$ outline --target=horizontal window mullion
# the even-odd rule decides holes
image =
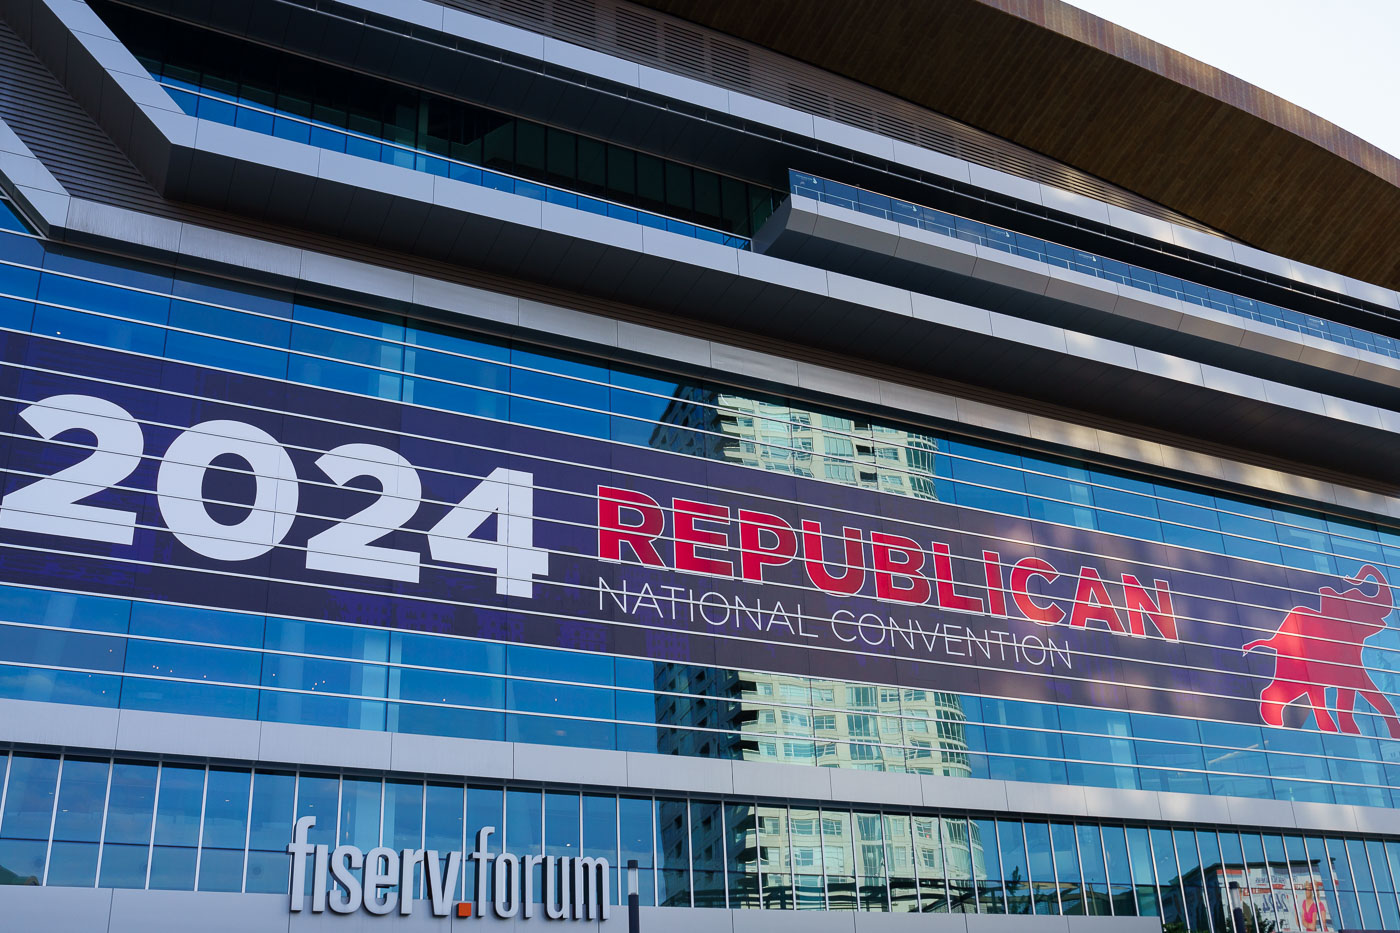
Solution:
[[[252,314],[271,319],[332,332],[346,336],[375,341],[385,345],[456,357],[473,361],[570,381],[615,391],[658,398],[672,398],[658,393],[651,393],[577,376],[524,366],[514,362],[505,362],[456,352],[403,341],[394,341],[379,337],[373,337],[354,331],[335,328],[325,325],[240,309],[234,306],[222,305],[119,285],[111,285],[111,287],[142,292],[160,297],[168,297],[172,300],[204,305],[241,313]],[[310,358],[360,367],[368,370],[403,376],[487,392],[501,393],[493,387],[456,382],[409,372],[406,368],[396,369],[352,362],[329,356],[323,356],[276,345],[258,343],[170,325],[159,325],[144,321],[70,306],[58,305],[16,296],[7,296],[23,300],[145,326],[163,326],[167,329],[281,352],[293,353]],[[874,441],[872,435],[849,432],[824,427],[811,429],[819,433],[845,437],[854,440],[870,440],[874,443],[923,455],[929,455],[1010,470],[1051,480],[1074,484],[1083,488],[1096,489],[1117,493],[1126,492],[1115,487],[1087,480],[1069,480],[1064,477],[1027,469],[1023,466],[1012,466],[943,451],[928,451],[891,442]],[[1239,537],[1217,528],[1206,528],[1178,523],[1154,517],[1141,516],[1128,512],[1120,512],[1092,504],[1039,496],[1025,491],[1004,490],[1014,495],[1033,496],[1037,499],[1065,504],[1077,508],[1086,508],[1188,528],[1199,528],[1204,532]],[[579,405],[575,403],[511,393],[512,397],[607,415],[611,417],[655,423],[663,427],[681,427],[665,422],[651,422],[647,419],[619,412]],[[1303,526],[1293,525],[1270,518],[1266,519],[1244,513],[1232,512],[1217,507],[1212,510],[1220,514],[1298,530],[1306,534],[1334,534]],[[849,463],[853,465],[873,466],[882,470],[900,472],[907,475],[923,477],[930,474],[860,461],[848,456],[813,452],[812,455]],[[1212,507],[1161,496],[1155,493],[1129,493],[1176,505],[1208,510]],[[719,403],[709,403],[687,400],[686,404],[722,412],[742,413],[746,410],[727,407]],[[734,439],[734,435],[687,426],[684,430],[721,439]],[[803,428],[808,427],[797,422],[786,421],[755,413],[754,418],[794,427]],[[1257,539],[1244,536],[1249,540],[1318,553],[1326,553],[1295,547],[1279,540]],[[967,483],[969,481],[958,478],[933,476],[935,482]],[[1367,539],[1349,536],[1341,536],[1368,545],[1377,544]],[[36,270],[51,274],[66,275],[73,278],[83,278],[65,273],[56,273],[49,270]],[[796,453],[809,453],[795,448],[780,448]],[[1003,487],[981,486],[988,489],[1001,491]],[[36,269],[22,264],[11,264],[21,268]],[[82,279],[104,285],[97,279]],[[753,443],[765,446],[760,440]]]

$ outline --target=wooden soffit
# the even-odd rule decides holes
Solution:
[[[643,5],[727,33],[941,112],[1102,178],[1259,248],[1376,284],[1400,288],[1400,161],[1348,132],[1260,88],[1057,0],[637,0]]]

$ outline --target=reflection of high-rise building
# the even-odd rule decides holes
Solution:
[[[869,770],[957,776],[970,775],[964,713],[958,695],[945,692],[879,686],[769,673],[721,671],[692,665],[658,664],[656,668],[657,721],[675,727],[662,731],[661,750],[668,753],[717,754],[743,759]]]
[[[679,388],[652,433],[653,446],[696,455],[715,450],[721,459],[747,466],[924,499],[936,499],[934,459],[938,447],[932,435],[850,417],[795,407],[784,401],[714,392],[689,385]]]

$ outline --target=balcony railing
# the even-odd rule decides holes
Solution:
[[[1322,339],[1400,359],[1400,340],[1210,287],[1020,233],[804,173],[790,171],[790,187],[794,194],[938,233],[1110,281]]]
[[[170,78],[155,79],[188,115],[322,148],[523,196],[739,249],[750,249],[750,239],[603,199],[530,180],[267,107]]]

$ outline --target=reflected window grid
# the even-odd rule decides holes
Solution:
[[[1150,855],[1148,864],[1177,866],[1173,877],[1141,877],[1130,858],[1128,877],[1133,885],[1150,885],[1163,892],[1168,923],[1178,918],[1192,929],[1209,930],[1212,923],[1217,926],[1230,904],[1224,898],[1227,891],[1223,842],[1205,844],[1222,836],[1213,831],[1154,826],[1151,834],[1145,837]],[[812,828],[812,842],[819,838],[825,851],[826,841],[823,821],[830,817],[838,817],[861,836],[861,842],[869,848],[863,863],[859,858],[851,870],[856,876],[879,885],[878,893],[866,885],[863,897],[854,905],[855,909],[885,911],[897,905],[892,879],[896,867],[913,854],[910,873],[916,881],[931,880],[947,887],[953,880],[943,828],[949,820],[964,821],[962,814],[927,814],[939,828],[941,874],[928,875],[927,867],[917,856],[918,838],[914,821],[926,817],[899,811],[856,811],[813,808],[810,812],[816,814]],[[1371,853],[1384,851],[1373,839],[1368,843],[1357,837],[1336,837],[1326,841],[1326,858],[1335,866],[1342,885],[1328,898],[1345,917],[1375,917],[1379,898],[1388,897],[1387,905],[1394,902],[1393,882],[1378,880]],[[1037,838],[1044,835],[1047,846],[1032,845],[1026,820],[1014,819],[1001,821],[1010,828],[1014,825],[1018,842],[1033,859],[1049,865],[1049,875],[1041,877],[1034,872],[1024,880],[1030,897],[1038,898],[1043,913],[1062,914],[1069,906],[1060,893],[1060,886],[1070,884],[1065,879],[1077,871],[1081,889],[1076,898],[1084,897],[1084,852],[1078,827],[1092,827],[1100,840],[1098,856],[1108,860],[1103,832],[1109,825],[1090,822],[1065,824],[1076,843],[1076,865],[1066,867],[1054,841],[1054,835],[1043,820],[1032,820],[1037,826]],[[786,824],[783,829],[788,859],[785,865],[773,864],[770,870],[783,877],[783,891],[764,899],[764,907],[770,909],[796,908],[803,903],[796,895],[791,869],[798,867],[792,855],[806,839],[797,837],[790,807],[780,804],[767,807]],[[304,803],[301,792],[306,777],[316,780],[328,778],[336,781],[335,799],[343,806],[348,797],[345,781],[364,784],[367,777],[351,773],[331,773],[316,771],[298,771],[294,776],[293,811],[287,814],[286,832]],[[1303,836],[1267,837],[1269,845],[1278,849],[1277,857],[1290,866],[1297,861],[1312,864],[1313,841],[1308,841],[1305,852]],[[684,803],[684,837],[688,846],[686,902],[696,904],[696,889],[693,799],[680,798]],[[372,838],[361,842],[391,843],[384,820],[389,775],[381,774],[369,779],[367,786],[378,790],[379,828]],[[58,761],[57,781],[49,818],[49,856],[51,860],[56,816],[65,789],[64,776],[78,773],[67,766],[70,760],[65,756]],[[198,838],[201,852],[205,838],[206,805],[210,783],[210,769],[205,767],[200,781]],[[729,865],[728,834],[738,828],[728,825],[729,816],[722,804],[718,809],[721,858]],[[566,818],[583,838],[582,796],[569,793],[566,798],[572,805]],[[413,837],[421,847],[426,844],[426,811],[420,806],[413,809]],[[549,832],[549,812],[544,791],[538,788],[519,788],[519,792],[537,795],[540,802],[540,827],[545,834]],[[14,753],[8,753],[3,760],[6,766],[5,782],[0,787],[0,813],[9,798]],[[824,855],[819,874],[825,895],[820,907],[832,910],[829,866]],[[943,902],[923,899],[923,885],[915,884],[921,896],[911,902],[921,911],[943,911]],[[154,845],[154,818],[160,811],[158,797],[161,780],[151,786],[157,789],[151,802],[152,823],[147,842],[148,852]],[[652,866],[662,866],[659,833],[649,829]],[[102,760],[107,776],[106,798],[110,807],[113,776],[120,761]],[[1246,834],[1262,857],[1259,867],[1267,873],[1272,865],[1256,834]],[[985,875],[975,847],[970,848],[972,878],[981,880]],[[419,800],[425,799],[426,782],[421,779],[409,781],[394,777],[394,783],[414,786]],[[658,802],[656,797],[636,797],[653,815],[648,826],[654,828]],[[464,808],[460,844],[466,852],[472,845]],[[1204,872],[1218,865],[1221,871],[1219,883],[1213,889]],[[892,833],[891,817],[902,827],[909,820],[910,832],[907,839],[902,828]],[[347,829],[342,815],[331,838],[339,838]],[[616,808],[615,831],[622,840],[621,808]],[[1240,867],[1248,874],[1255,864],[1247,854]],[[997,864],[1006,863],[998,840],[995,844]],[[508,817],[502,812],[501,827],[502,837],[508,830]],[[493,786],[480,791],[500,795],[506,789]],[[1325,877],[1313,879],[1332,891],[1331,880]],[[653,871],[652,895],[655,899],[660,893]],[[255,775],[248,792],[251,803],[258,772],[249,772]],[[165,763],[153,764],[157,774],[164,776]],[[150,887],[151,874],[148,860],[144,883]],[[763,860],[758,859],[760,885],[764,874]],[[1190,853],[1178,847],[1189,839],[1192,849]],[[624,888],[616,892],[620,903],[626,903]],[[979,846],[985,850],[991,840],[982,839]],[[469,789],[462,797],[466,808],[467,794],[475,792]],[[872,873],[875,861],[879,862],[878,873]],[[755,831],[761,836],[764,827],[756,826]],[[546,836],[541,835],[541,845],[546,845]],[[620,859],[620,853],[614,848],[613,856]],[[971,910],[982,912],[979,904]],[[106,844],[105,828],[101,843]],[[99,883],[94,879],[83,886]],[[46,864],[45,879],[50,875]],[[1115,905],[1111,913],[1119,913]]]
[[[943,482],[970,487],[981,488],[995,491],[1001,488],[994,485],[988,486],[977,483],[971,483],[964,479],[950,477],[942,477]],[[1123,512],[1096,506],[1092,511],[1106,515],[1120,515],[1126,517],[1132,516],[1132,512]],[[1253,520],[1247,518],[1245,513],[1221,513],[1231,515],[1247,522]],[[1306,539],[1314,533],[1308,531],[1306,525],[1297,530]],[[1358,538],[1358,543],[1374,548],[1374,546],[1368,543],[1375,538]],[[1268,544],[1271,539],[1263,538],[1264,539],[1245,537],[1239,540],[1258,541]],[[973,462],[989,467],[993,465],[991,461],[979,460],[973,460]],[[328,330],[335,330],[339,333],[343,333],[349,335],[353,335],[353,332],[340,330],[333,328],[325,328]],[[110,314],[101,314],[101,316],[116,319],[126,320]],[[1297,549],[1292,546],[1285,548],[1290,553]],[[1112,491],[1112,487],[1104,487],[1106,493]],[[55,273],[45,270],[44,275],[51,275]],[[1184,506],[1184,503],[1179,503],[1172,501],[1172,505],[1180,505]],[[150,292],[150,294],[160,297],[160,293]],[[1159,521],[1154,517],[1148,517],[1152,521]],[[1318,552],[1320,557],[1325,556],[1322,552]],[[328,357],[324,359],[330,360],[335,358]],[[324,325],[309,325],[320,327]],[[129,288],[129,286],[118,286],[120,287]],[[41,300],[38,304],[45,304]],[[1231,534],[1229,537],[1238,537]],[[630,417],[627,414],[622,417]],[[96,280],[85,280],[88,281],[98,281]],[[87,311],[90,314],[95,312]],[[1164,504],[1168,500],[1163,500]],[[565,378],[574,378],[566,376]],[[297,326],[305,326],[300,324]],[[1212,531],[1211,534],[1216,533]]]

